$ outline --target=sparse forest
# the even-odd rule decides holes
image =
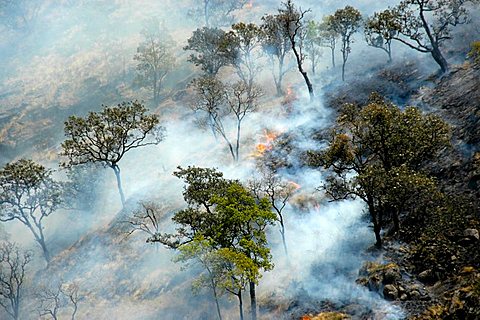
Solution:
[[[305,0],[94,1],[0,0],[0,280],[0,319],[220,319],[302,319],[421,319],[480,319],[480,2],[476,0],[391,0],[380,2],[346,0],[317,2]]]

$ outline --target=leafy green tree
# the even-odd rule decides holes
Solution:
[[[223,27],[232,25],[234,21],[232,14],[235,11],[242,8],[249,0],[203,0],[199,1],[193,1],[193,8],[187,14],[195,20],[203,20],[205,27]]]
[[[365,37],[366,41],[368,45],[382,50],[387,53],[389,62],[393,61],[392,60],[392,52],[391,45],[395,35],[397,34],[395,23],[389,18],[393,15],[391,10],[386,10],[378,13],[375,13],[365,21],[364,29]]]
[[[443,73],[448,71],[448,63],[441,51],[441,47],[445,41],[451,38],[451,32],[454,27],[468,22],[468,14],[467,5],[478,1],[474,0],[406,0],[400,2],[400,4],[392,9],[385,11],[378,16],[382,18],[381,23],[392,28],[396,32],[392,38],[404,44],[413,49],[423,53],[430,53],[435,61],[440,67]]]
[[[318,153],[311,153],[311,164],[332,169],[323,188],[333,200],[341,200],[358,197],[366,203],[374,228],[377,246],[381,246],[381,233],[385,217],[391,216],[395,230],[399,228],[399,214],[408,209],[409,198],[416,199],[422,194],[433,193],[435,183],[419,171],[426,162],[433,159],[443,149],[448,146],[450,141],[449,126],[436,115],[423,115],[418,108],[408,107],[404,111],[376,96],[372,96],[370,103],[362,109],[348,104],[338,118],[338,130],[334,131],[329,147],[325,150]]]
[[[166,30],[160,28],[157,20],[153,28],[145,28],[142,32],[144,39],[138,47],[133,59],[137,62],[136,70],[137,74],[135,81],[141,86],[149,88],[153,91],[153,99],[154,103],[158,103],[160,98],[160,93],[163,87],[163,82],[168,73],[174,68],[175,62],[175,57],[173,52],[174,42]]]
[[[200,239],[202,246],[200,252],[205,252],[205,243],[208,255],[212,252],[221,253],[229,262],[217,272],[209,272],[209,280],[213,287],[218,288],[220,282],[216,276],[226,273],[230,275],[241,272],[234,277],[238,284],[229,288],[240,293],[236,296],[241,298],[241,284],[240,276],[248,280],[250,296],[252,318],[256,320],[256,297],[255,288],[261,275],[260,270],[270,270],[273,266],[265,232],[266,227],[276,220],[275,214],[271,211],[269,202],[265,199],[258,201],[238,181],[225,179],[222,174],[214,169],[206,168],[189,167],[185,169],[180,168],[173,174],[184,180],[186,184],[183,194],[188,207],[176,213],[172,220],[179,225],[176,234],[160,234],[153,237],[149,241],[158,241],[174,248],[180,248],[187,245],[187,253],[198,247]],[[210,266],[210,262],[202,264]]]
[[[255,76],[260,72],[260,67],[257,62],[259,58],[255,51],[260,46],[261,32],[261,28],[252,23],[246,24],[241,22],[236,24],[232,25],[232,31],[230,31],[231,38],[237,48],[238,52],[236,59],[233,63],[237,71],[237,75],[250,89],[253,85]]]
[[[91,112],[85,117],[70,116],[65,123],[65,134],[67,138],[62,144],[63,152],[60,154],[68,159],[61,166],[68,167],[89,163],[100,163],[111,168],[115,174],[122,205],[126,204],[120,174],[120,168],[118,164],[125,154],[133,149],[150,145],[156,145],[162,141],[164,134],[164,128],[159,125],[159,117],[154,114],[148,115],[146,107],[138,101],[131,102],[125,102],[113,107],[106,107],[100,112]]]
[[[335,68],[335,51],[339,34],[331,27],[333,26],[332,22],[333,16],[329,15],[324,17],[321,23],[318,27],[318,33],[320,40],[321,46],[330,48],[331,52],[331,57],[332,67]]]
[[[342,80],[345,81],[345,69],[346,63],[351,52],[351,43],[353,43],[353,39],[352,36],[358,31],[361,26],[362,17],[360,12],[356,9],[351,6],[347,6],[343,9],[339,9],[327,20],[331,24],[330,28],[336,32],[340,36],[342,43],[341,49],[343,61],[342,68]]]
[[[238,48],[231,34],[217,28],[202,27],[204,28],[195,30],[192,35],[187,41],[187,46],[184,47],[184,50],[196,51],[189,56],[188,60],[197,66],[209,76],[215,76],[222,67],[232,64],[238,57]]]
[[[318,64],[318,60],[321,56],[321,52],[320,48],[322,45],[322,38],[320,37],[320,33],[321,29],[320,28],[321,24],[313,20],[308,20],[306,27],[307,30],[305,35],[304,44],[305,50],[307,57],[311,62],[311,69],[314,76],[316,72],[316,67]]]
[[[307,72],[304,70],[303,65],[306,55],[304,51],[304,42],[306,34],[306,30],[304,20],[305,15],[311,10],[302,10],[301,8],[297,9],[292,0],[287,0],[287,2],[282,3],[283,7],[278,10],[278,18],[281,24],[282,29],[286,31],[290,44],[292,50],[296,59],[298,69],[304,79],[310,96],[310,100],[313,101],[314,97],[314,92],[313,85],[308,76]]]
[[[283,95],[282,83],[284,75],[285,75],[289,68],[285,64],[285,60],[287,57],[291,46],[287,31],[283,27],[280,16],[276,15],[266,15],[262,17],[262,22],[261,26],[262,34],[261,44],[264,51],[267,55],[271,63],[273,77],[278,97],[279,96]]]
[[[196,79],[192,82],[195,92],[192,107],[194,111],[199,113],[201,117],[199,122],[201,126],[209,126],[216,137],[216,133],[220,135],[226,143],[234,161],[240,161],[241,126],[247,115],[255,111],[258,105],[258,100],[263,94],[261,90],[253,83],[250,85],[242,81],[237,82],[231,85],[226,85],[216,78],[209,76]],[[234,131],[235,133],[233,140],[230,136],[228,128],[224,126],[227,118],[233,118],[235,125]]]
[[[27,251],[22,252],[15,244],[9,242],[0,243],[0,306],[5,310],[7,314],[15,320],[21,319],[20,316],[20,309],[24,296],[24,288],[27,277],[27,265],[31,262],[32,258],[31,252]]]
[[[22,159],[15,162],[6,164],[0,171],[0,221],[5,222],[17,220],[26,226],[32,233],[36,241],[40,246],[47,264],[51,261],[50,253],[46,245],[44,233],[44,219],[56,211],[62,202],[62,185],[54,180],[51,176],[52,172],[41,165],[36,163],[31,160]]]

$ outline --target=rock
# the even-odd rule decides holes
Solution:
[[[418,279],[423,282],[431,282],[435,280],[435,277],[433,271],[430,269],[428,269],[423,271],[418,274]]]
[[[384,298],[390,300],[396,300],[398,297],[398,290],[394,285],[390,284],[386,285],[385,284],[383,291]]]
[[[383,284],[393,284],[400,280],[401,279],[401,275],[398,269],[394,268],[391,268],[386,270],[383,276]]]
[[[463,235],[464,233],[464,236],[472,240],[480,240],[480,235],[478,230],[477,229],[469,228],[470,229],[465,229]]]
[[[405,294],[401,294],[400,299],[402,301],[406,301],[408,298],[408,296],[404,293]]]
[[[422,297],[421,296],[420,292],[416,290],[412,290],[409,294],[410,295],[410,299],[413,300],[418,300]]]

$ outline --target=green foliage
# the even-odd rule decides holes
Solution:
[[[189,50],[197,52],[196,53],[192,53],[187,60],[200,67],[203,72],[210,76],[215,76],[222,67],[232,64],[238,59],[238,48],[231,34],[217,28],[213,28],[203,27],[203,28],[195,30],[192,35],[187,41],[187,46],[184,47],[184,50]]]
[[[260,44],[262,33],[261,28],[252,23],[246,24],[241,22],[236,24],[232,25],[232,31],[230,31],[231,38],[238,50],[238,54],[234,63],[233,63],[237,71],[237,74],[243,82],[249,86],[253,85],[255,75],[259,72],[260,68],[259,64],[257,62],[259,56],[255,54],[255,50]]]
[[[341,50],[343,59],[342,72],[342,80],[345,80],[345,66],[349,56],[351,52],[351,43],[353,43],[353,39],[352,36],[358,31],[361,26],[362,17],[360,11],[351,6],[346,6],[345,8],[339,9],[332,15],[326,20],[329,25],[327,30],[331,30],[341,38],[342,44]]]
[[[367,106],[360,108],[353,105],[346,105],[337,120],[338,129],[333,132],[329,148],[319,153],[310,153],[310,164],[332,169],[333,174],[329,175],[323,188],[332,199],[337,200],[359,197],[367,203],[377,238],[377,244],[381,243],[380,232],[386,219],[392,219],[395,229],[399,229],[399,216],[415,207],[421,207],[423,203],[431,203],[438,193],[435,181],[419,171],[426,162],[433,159],[438,152],[449,145],[450,137],[449,126],[437,116],[422,114],[418,108],[408,107],[403,111],[374,94]]]
[[[154,102],[159,102],[160,93],[163,87],[163,82],[168,73],[174,68],[176,60],[172,50],[175,44],[173,40],[166,30],[160,28],[158,20],[154,19],[152,26],[143,30],[144,41],[138,47],[133,59],[137,62],[136,70],[137,74],[135,81],[138,85],[152,89]]]
[[[365,38],[368,45],[377,48],[384,50],[388,55],[390,61],[392,60],[391,55],[391,43],[398,31],[399,27],[396,22],[392,17],[394,16],[394,12],[388,9],[381,12],[377,12],[373,14],[373,16],[368,18],[365,22],[364,28]]]
[[[90,112],[86,118],[74,116],[69,117],[65,124],[65,134],[67,138],[62,144],[63,151],[61,154],[67,158],[66,162],[62,163],[63,166],[68,167],[75,165],[95,162],[102,163],[111,167],[116,166],[126,153],[132,149],[144,146],[158,144],[163,138],[163,127],[159,126],[159,119],[157,115],[150,115],[146,114],[147,110],[144,105],[136,101],[131,102],[124,102],[114,107],[106,107],[100,112]],[[152,135],[153,140],[146,140]]]
[[[474,41],[471,45],[471,49],[469,53],[468,52],[468,57],[476,64],[480,64],[480,41]]]
[[[440,49],[444,42],[451,38],[452,27],[469,22],[467,6],[477,0],[441,0],[437,1],[425,0],[403,0],[400,4],[393,8],[374,15],[374,20],[372,26],[376,33],[382,32],[382,37],[387,36],[404,44],[411,48],[423,53],[430,53],[434,59],[439,65],[444,73],[448,70],[448,65]]]
[[[62,185],[51,178],[51,171],[31,160],[22,159],[12,163],[8,163],[5,167],[0,170],[0,221],[5,222],[15,220],[19,221],[27,227],[32,233],[35,239],[41,247],[45,258],[48,264],[50,258],[49,252],[46,247],[43,231],[44,227],[43,220],[57,210],[62,203],[63,199],[62,194]]]
[[[272,259],[264,230],[276,220],[276,216],[270,209],[270,203],[265,199],[258,200],[237,181],[223,178],[223,174],[214,169],[193,167],[183,168],[179,167],[174,175],[184,180],[186,184],[183,194],[188,207],[175,213],[173,220],[178,226],[176,234],[158,234],[150,238],[149,242],[160,242],[170,247],[178,248],[180,252],[177,261],[187,262],[191,260],[198,262],[205,268],[206,273],[197,280],[197,286],[210,286],[214,292],[216,298],[218,289],[236,294],[244,288],[247,283],[257,283],[261,275],[260,271],[273,269]]]

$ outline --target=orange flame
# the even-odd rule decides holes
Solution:
[[[248,9],[254,8],[253,7],[253,0],[251,0],[244,6]]]
[[[256,145],[255,151],[253,155],[255,157],[260,157],[264,155],[266,151],[272,150],[273,146],[273,143],[278,136],[278,133],[264,129],[264,136],[263,134],[264,141]]]

